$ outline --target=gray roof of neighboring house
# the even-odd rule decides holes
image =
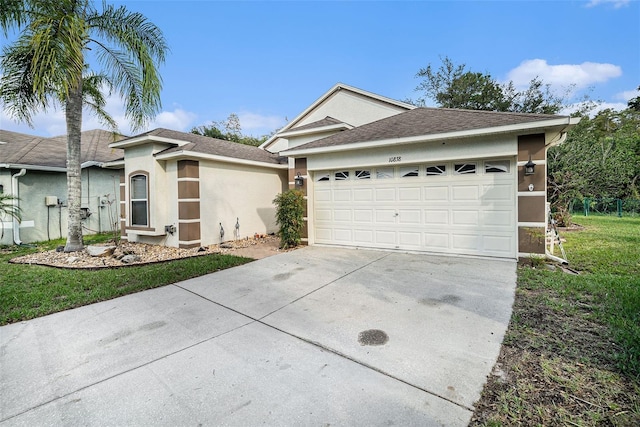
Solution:
[[[452,132],[475,130],[547,120],[564,117],[555,115],[516,113],[509,113],[486,111],[437,108],[417,108],[408,111],[345,131],[296,147],[296,149],[305,149],[337,146],[354,143],[421,136]]]
[[[0,129],[0,141],[5,143],[0,145],[0,163],[47,167],[66,168],[66,136],[47,138],[29,135]],[[123,157],[122,150],[108,147],[110,143],[124,138],[112,132],[103,130],[91,130],[82,132],[81,141],[81,163],[92,161],[102,163],[117,160]]]
[[[172,153],[187,152],[206,154],[273,164],[281,164],[286,163],[286,159],[276,154],[270,153],[262,149],[257,147],[195,134],[182,132],[159,128],[139,135],[134,136],[137,138],[144,136],[153,136],[171,139],[173,140],[187,142],[187,144],[169,148],[158,153],[156,155],[163,155]]]

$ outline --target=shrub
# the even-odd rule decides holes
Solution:
[[[304,192],[291,189],[280,194],[272,201],[276,206],[276,221],[280,228],[278,234],[281,240],[280,247],[285,249],[297,246],[301,241],[301,235],[304,224],[303,220],[305,207]]]

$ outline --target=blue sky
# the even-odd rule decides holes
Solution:
[[[585,93],[609,107],[624,108],[628,99],[639,94],[634,90],[640,85],[640,2],[633,0],[512,1],[233,1],[133,0],[114,3],[142,13],[163,30],[171,50],[161,70],[164,82],[162,96],[163,110],[149,126],[189,131],[192,127],[226,119],[231,113],[238,113],[244,133],[258,136],[283,126],[338,82],[399,100],[418,98],[416,72],[429,64],[440,66],[440,57],[447,56],[457,64],[466,64],[471,71],[488,73],[500,81],[513,80],[517,85],[526,86],[530,79],[537,76],[558,90],[575,83],[574,99],[578,101]],[[64,114],[61,110],[35,116],[35,129],[13,122],[3,110],[0,114],[0,128],[45,136],[65,134]],[[121,102],[111,97],[107,108],[118,121],[122,132],[132,134],[123,116]],[[84,130],[101,127],[95,118],[85,115]]]

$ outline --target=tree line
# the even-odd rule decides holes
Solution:
[[[640,199],[640,96],[628,101],[627,108],[620,111],[609,109],[594,112],[599,104],[587,98],[583,99],[570,115],[582,118],[579,124],[569,131],[566,141],[562,144],[549,149],[547,161],[548,199],[561,218],[569,220],[569,206],[575,198],[627,198]],[[458,66],[446,56],[438,68],[431,65],[419,70],[416,77],[422,80],[415,90],[421,94],[417,99],[407,101],[419,106],[424,106],[430,101],[443,108],[455,108],[507,112],[557,114],[570,108],[568,96],[572,88],[565,88],[564,93],[559,94],[538,78],[533,79],[525,90],[516,90],[513,82],[500,83],[489,74],[471,71],[463,64]]]

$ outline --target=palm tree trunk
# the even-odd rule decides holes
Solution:
[[[82,114],[82,79],[80,78],[76,86],[71,89],[66,102],[65,111],[67,131],[67,179],[68,195],[67,199],[68,211],[68,228],[67,241],[64,250],[66,252],[72,252],[82,250],[83,246],[81,214],[81,136]]]

